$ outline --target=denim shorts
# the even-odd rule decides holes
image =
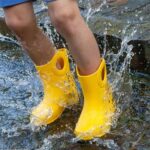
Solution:
[[[36,1],[34,0],[0,0],[0,7],[4,8],[5,7],[13,6],[19,4],[31,1]],[[56,0],[43,0],[47,3],[54,1]]]

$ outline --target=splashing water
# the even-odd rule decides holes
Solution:
[[[10,37],[0,34],[0,41],[2,42],[6,42],[16,44],[19,46],[20,45],[19,42]]]
[[[135,55],[132,50],[134,46],[129,44],[130,41],[139,38],[139,32],[145,34],[141,25],[134,20],[128,18],[121,27],[116,26],[117,30],[113,30],[113,23],[116,18],[112,18],[119,12],[119,8],[113,6],[109,6],[109,3],[105,0],[100,3],[99,2],[95,3],[88,0],[85,5],[83,1],[79,1],[81,8],[81,12],[85,19],[89,24],[93,31],[99,35],[103,35],[103,39],[99,43],[101,49],[103,49],[102,54],[107,62],[109,72],[108,77],[113,89],[118,108],[112,131],[103,138],[97,138],[87,142],[80,141],[79,139],[74,138],[73,132],[75,123],[76,123],[81,110],[82,105],[76,106],[71,109],[67,109],[58,121],[46,127],[34,128],[30,125],[29,120],[30,113],[32,108],[37,105],[42,98],[42,87],[34,67],[27,55],[23,53],[17,41],[12,37],[0,34],[0,71],[1,69],[0,78],[0,128],[0,149],[37,149],[41,150],[46,149],[82,149],[86,150],[109,149],[115,150],[124,149],[148,149],[149,145],[148,141],[149,133],[148,135],[149,127],[149,88],[149,81],[150,77],[148,74],[140,73],[134,74],[130,68],[132,58]],[[66,46],[66,44],[56,32],[51,25],[45,12],[46,8],[45,6],[41,7],[35,3],[35,7],[37,15],[38,23],[55,44],[56,48]],[[114,50],[114,47],[109,46],[107,35],[113,32],[121,39],[119,45],[116,46],[117,51]],[[147,28],[144,15],[139,16],[143,14],[141,10],[136,9],[132,10],[139,18]],[[72,64],[72,68],[74,68],[74,63],[71,57],[70,58]],[[98,25],[102,20],[103,27]],[[112,14],[110,19],[108,14],[111,12]],[[129,9],[125,6],[123,11]],[[138,24],[132,24],[134,21]],[[147,15],[145,19],[149,19]],[[132,12],[130,10],[129,16]],[[114,39],[112,36],[112,42]],[[143,7],[144,4],[140,6]]]

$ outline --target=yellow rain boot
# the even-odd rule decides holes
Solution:
[[[78,102],[78,96],[76,86],[71,72],[69,66],[68,58],[66,49],[61,49],[56,52],[56,53],[50,62],[45,65],[40,66],[36,66],[37,71],[38,71],[43,84],[44,93],[44,97],[42,102],[36,107],[33,109],[30,120],[31,120],[31,123],[37,126],[50,124],[51,123],[57,119],[62,113],[65,107],[72,105]],[[56,65],[58,61],[61,63],[61,69],[58,69]]]
[[[77,72],[78,76],[80,82],[84,97],[84,106],[77,124],[76,123],[75,133],[77,137],[83,140],[90,140],[95,137],[100,137],[109,132],[112,122],[112,118],[114,114],[115,110],[115,105],[113,101],[112,92],[107,81],[107,76],[105,60],[103,59],[100,66],[96,72],[90,75],[86,76],[81,76],[77,68]]]

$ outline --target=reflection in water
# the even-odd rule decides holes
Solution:
[[[18,44],[14,38],[9,38],[13,35],[7,36],[7,30],[4,32],[1,31],[6,36],[0,35],[0,113],[0,149],[51,149],[55,150],[62,149],[67,150],[71,149],[78,150],[98,150],[111,149],[115,150],[120,149],[136,149],[140,150],[149,148],[149,117],[150,113],[149,109],[150,89],[150,70],[149,66],[150,58],[150,52],[149,54],[150,45],[148,36],[143,35],[143,40],[137,40],[139,37],[139,27],[142,34],[148,29],[145,22],[145,28],[144,29],[140,25],[132,28],[131,24],[122,26],[112,31],[116,35],[116,30],[119,34],[119,37],[111,36],[109,30],[111,26],[107,20],[109,17],[108,13],[110,8],[104,10],[103,8],[108,4],[104,3],[100,6],[95,5],[96,10],[92,8],[89,3],[88,7],[91,7],[91,11],[93,16],[97,12],[99,15],[99,10],[105,17],[105,23],[102,28],[102,30],[99,25],[98,17],[96,19],[98,24],[92,24],[93,28],[97,29],[95,35],[102,53],[105,58],[106,58],[109,72],[109,80],[112,84],[115,96],[118,106],[117,116],[118,118],[117,122],[114,121],[114,125],[112,131],[103,138],[101,139],[97,139],[87,142],[80,141],[74,137],[73,132],[76,123],[81,110],[82,104],[78,105],[66,110],[60,119],[47,127],[37,128],[32,127],[29,122],[29,117],[32,107],[37,105],[41,99],[43,94],[42,91],[42,87],[33,65],[31,61]],[[39,24],[44,30],[53,40],[57,48],[65,45],[65,43],[50,25],[44,12],[42,12],[37,15]],[[92,18],[91,13],[88,12],[90,24],[96,21]],[[120,7],[115,9],[115,13],[111,15],[117,16],[117,12],[119,12]],[[145,0],[141,6],[142,8],[146,0]],[[129,20],[133,23],[136,19],[134,20]],[[101,33],[97,31],[101,29]],[[145,20],[144,15],[142,20]],[[72,61],[71,56],[69,61]],[[82,94],[80,98],[82,101]],[[125,19],[125,15],[124,17],[121,19]],[[5,27],[3,25],[3,31]],[[148,20],[148,15],[146,17]],[[72,62],[72,67],[74,66]]]

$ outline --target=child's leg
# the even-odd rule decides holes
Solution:
[[[49,3],[49,13],[53,23],[57,29],[67,41],[69,45],[74,58],[78,66],[77,71],[78,78],[83,92],[84,98],[84,103],[83,108],[75,129],[75,134],[80,138],[85,140],[89,140],[95,137],[100,137],[104,135],[109,132],[112,121],[112,117],[114,113],[115,109],[114,103],[112,98],[112,94],[111,90],[107,81],[107,76],[106,65],[104,59],[100,60],[100,56],[98,46],[95,40],[93,35],[89,29],[84,22],[80,15],[76,0],[58,0],[52,3]]]
[[[57,1],[50,3],[49,4],[49,14],[51,18],[52,22],[60,34],[65,38],[68,43],[71,50],[73,56],[77,64],[81,74],[85,75],[90,74],[96,71],[100,64],[100,55],[97,43],[92,33],[87,26],[84,21],[80,14],[78,6],[76,0],[57,0]]]
[[[25,49],[27,50],[30,56],[36,65],[35,67],[39,73],[41,80],[43,84],[44,95],[43,100],[37,107],[33,109],[31,117],[31,122],[36,125],[44,125],[52,122],[56,120],[62,113],[65,107],[66,106],[74,104],[78,101],[78,96],[74,80],[69,68],[69,64],[66,49],[61,49],[55,53],[54,49],[53,49],[52,45],[48,39],[41,31],[36,25],[36,21],[33,10],[32,3],[28,2],[29,3],[24,3],[20,4],[10,7],[4,8],[6,18],[6,22],[10,29],[15,33]],[[58,64],[59,61],[59,66]]]
[[[27,2],[25,3],[20,4],[13,6],[4,8],[5,15],[5,19],[8,26],[17,36],[18,39],[21,43],[24,48],[25,48],[32,59],[36,64],[37,65],[41,65],[46,63],[51,59],[54,54],[55,53],[52,45],[48,39],[37,26],[36,24],[36,20],[33,9],[32,2]]]

